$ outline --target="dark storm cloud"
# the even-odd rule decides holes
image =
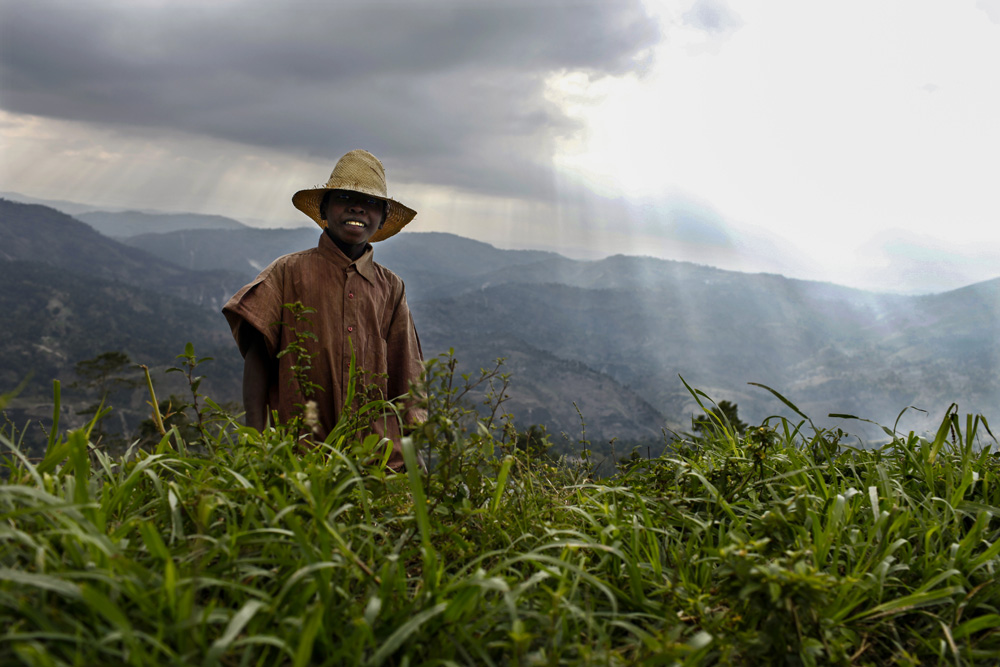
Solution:
[[[86,2],[0,0],[0,106],[10,111],[119,126],[167,128],[331,158],[348,148],[363,146],[384,157],[396,174],[480,191],[529,196],[543,193],[552,180],[547,165],[553,137],[574,131],[572,123],[544,98],[544,78],[554,71],[581,70],[596,76],[617,75],[643,67],[642,57],[658,38],[656,26],[637,0],[615,2],[543,1],[504,4],[478,1],[327,3],[264,0],[164,3],[99,0]]]

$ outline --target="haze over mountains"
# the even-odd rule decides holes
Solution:
[[[133,237],[139,229],[145,229],[150,232],[163,233],[203,228],[218,229],[249,229],[249,227],[237,221],[222,216],[194,214],[163,214],[145,213],[136,211],[110,212],[95,211],[76,215],[77,219],[83,221],[105,236],[116,237]]]
[[[755,424],[772,413],[791,414],[770,392],[746,384],[757,381],[781,392],[820,424],[840,424],[827,413],[850,413],[891,425],[900,411],[911,404],[931,412],[926,421],[911,410],[901,428],[928,428],[950,404],[991,417],[1000,397],[1000,278],[939,295],[912,297],[880,294],[763,274],[742,274],[681,262],[618,255],[599,261],[575,261],[550,252],[503,250],[449,234],[406,232],[376,246],[376,260],[403,276],[426,356],[452,348],[466,371],[489,365],[497,357],[505,357],[512,380],[508,407],[521,426],[544,422],[552,432],[579,435],[578,405],[595,444],[614,437],[631,442],[660,440],[661,428],[688,428],[696,406],[677,375],[716,399],[737,402],[742,419]],[[82,308],[82,301],[109,297],[75,292],[63,280],[42,288],[44,271],[92,277],[79,286],[107,280],[118,295],[145,289],[177,306],[142,314],[137,309],[149,296],[116,301],[105,310],[109,321],[159,320],[161,334],[177,333],[177,353],[189,339],[219,355],[219,375],[238,385],[239,359],[217,307],[277,255],[314,246],[319,229],[263,230],[198,218],[188,223],[200,227],[158,233],[120,234],[119,243],[52,209],[0,201],[0,232],[5,240],[0,259],[32,263],[31,269],[8,264],[5,285],[19,274],[34,276],[36,305],[21,317],[39,320],[39,332],[20,331],[19,353],[55,373],[54,354],[66,356],[64,368],[104,350],[93,333],[92,354],[82,344],[59,350],[75,333],[55,333],[52,322],[69,316],[48,306],[57,290],[62,308]],[[138,336],[120,343],[139,359],[144,342]],[[2,296],[5,314],[20,300],[7,288]],[[217,387],[225,400],[238,397],[238,387]],[[852,421],[844,428],[859,433],[861,424]],[[0,376],[9,385],[18,379],[6,372]],[[97,225],[110,218],[90,215]]]

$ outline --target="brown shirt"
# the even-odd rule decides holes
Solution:
[[[409,382],[417,379],[422,371],[422,351],[405,297],[403,280],[374,261],[371,245],[357,261],[349,259],[324,232],[317,247],[278,258],[222,307],[243,356],[247,352],[247,342],[240,337],[244,325],[252,326],[264,336],[269,354],[273,358],[296,338],[296,329],[313,333],[317,339],[300,337],[308,352],[315,355],[309,363],[308,379],[323,388],[312,396],[318,407],[319,429],[316,436],[323,440],[337,423],[345,404],[353,348],[356,366],[365,372],[363,384],[376,386],[374,398],[394,399],[408,392]],[[277,379],[268,389],[268,410],[276,410],[283,422],[297,414],[295,405],[305,403],[292,372],[296,354],[287,354],[277,360]],[[397,468],[402,462],[399,445],[400,429],[395,417],[379,417],[367,425],[371,431],[395,441],[390,465]],[[311,326],[298,322],[284,304],[297,301],[317,311],[307,315]],[[421,411],[412,408],[406,415],[406,422],[422,421]]]

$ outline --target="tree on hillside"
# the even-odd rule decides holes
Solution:
[[[97,401],[76,414],[90,416],[95,415],[102,406],[106,407],[108,397],[117,391],[137,388],[140,384],[138,377],[129,377],[129,374],[135,375],[135,365],[126,353],[119,351],[108,351],[98,355],[94,358],[77,362],[74,367],[75,372],[80,379],[72,386],[82,388],[90,391]],[[97,422],[96,434],[98,438],[104,436],[103,419]]]
[[[548,439],[548,434],[545,426],[540,424],[535,424],[530,426],[527,430],[517,433],[514,444],[517,449],[527,454],[529,458],[535,460],[552,458],[548,451],[552,446]]]
[[[705,414],[692,418],[692,430],[698,435],[705,436],[710,434],[717,426],[719,421],[729,423],[738,434],[743,435],[749,425],[738,418],[738,408],[737,404],[724,400],[719,402],[716,408],[709,409],[713,416]]]

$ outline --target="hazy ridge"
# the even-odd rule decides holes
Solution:
[[[375,258],[404,277],[426,348],[435,350],[455,346],[474,368],[489,361],[481,349],[492,339],[512,340],[603,373],[639,394],[675,425],[697,408],[677,375],[716,398],[736,401],[751,421],[788,411],[767,392],[746,383],[758,381],[780,391],[819,422],[829,424],[826,414],[841,411],[892,425],[900,411],[911,405],[929,411],[927,421],[914,410],[902,421],[903,427],[921,428],[936,419],[953,400],[965,409],[990,412],[1000,397],[996,370],[1000,361],[1000,278],[936,295],[912,296],[876,293],[819,282],[790,279],[771,274],[743,274],[689,263],[620,255],[597,261],[577,261],[546,252],[500,250],[483,243],[439,233],[406,233],[378,245]],[[309,232],[275,230],[247,235],[221,231],[200,231],[130,238],[127,242],[165,257],[182,254],[192,268],[213,267],[223,247],[233,263],[262,264],[272,255],[309,246]]]
[[[522,423],[545,422],[553,431],[580,432],[573,401],[581,408],[594,439],[642,440],[655,437],[662,427],[683,428],[696,406],[677,375],[715,398],[738,402],[743,419],[754,423],[773,413],[791,414],[770,393],[746,383],[759,382],[780,391],[821,424],[829,412],[851,413],[891,425],[899,411],[911,405],[927,410],[933,423],[953,400],[964,410],[991,413],[1000,398],[997,371],[1000,354],[1000,279],[936,295],[913,297],[877,293],[766,274],[742,274],[694,264],[639,257],[616,256],[596,261],[576,261],[549,252],[504,250],[449,234],[408,232],[376,245],[376,259],[403,277],[427,357],[453,347],[465,371],[487,366],[495,357],[506,357],[513,376],[509,406]],[[0,231],[15,242],[5,245],[3,258],[47,262],[50,266],[152,289],[217,311],[221,301],[277,256],[314,245],[320,230],[200,229],[130,236],[117,243],[52,210],[3,202]],[[921,429],[926,423],[913,410],[902,427]],[[219,341],[229,335],[218,315]]]

